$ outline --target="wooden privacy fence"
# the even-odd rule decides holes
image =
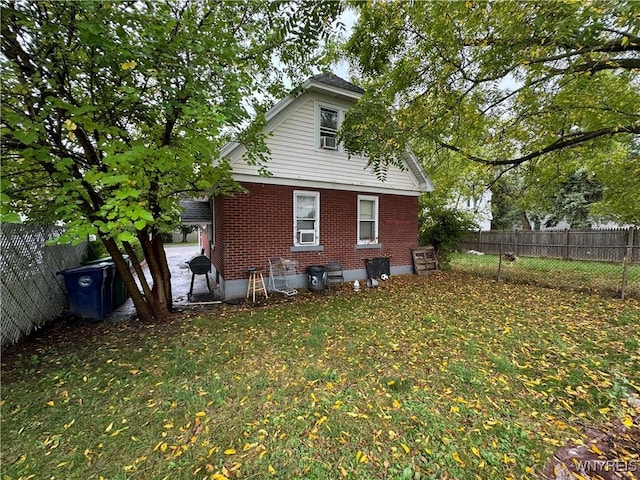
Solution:
[[[14,224],[2,224],[0,238],[0,278],[1,292],[0,333],[2,347],[14,343],[24,336],[60,315],[64,311],[66,304],[66,297],[63,278],[55,273],[61,270],[79,265],[86,251],[86,242],[77,246],[65,245],[45,246],[46,241],[61,234],[61,227],[38,225]]]
[[[506,252],[511,252],[517,256],[524,257],[553,258],[567,260],[586,260],[619,263],[636,264],[640,264],[640,233],[634,228],[618,228],[620,229],[586,230],[570,230],[532,231],[525,230],[507,231],[479,231],[468,235],[463,239],[461,247],[464,251],[474,250],[488,254],[498,254]]]
[[[499,280],[537,284],[553,288],[563,288],[612,294],[621,298],[630,297],[640,298],[640,233],[634,228],[620,229],[532,231],[488,231],[469,234],[463,240],[461,247],[466,254],[458,254],[452,266],[456,269],[476,274],[494,277]]]

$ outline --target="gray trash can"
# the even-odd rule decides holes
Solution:
[[[324,289],[324,285],[325,265],[312,265],[307,267],[306,272],[308,276],[308,288],[313,292],[322,292]]]

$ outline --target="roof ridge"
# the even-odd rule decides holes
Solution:
[[[321,83],[346,90],[355,92],[360,94],[364,94],[366,92],[363,88],[356,85],[333,73],[329,72],[327,73],[323,73],[312,76],[309,80],[314,80]]]

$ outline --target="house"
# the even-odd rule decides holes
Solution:
[[[470,215],[478,230],[485,231],[491,230],[491,221],[493,220],[491,199],[492,201],[492,192],[488,189],[483,189],[480,193],[472,197],[461,195],[452,202],[452,207],[457,210],[468,213]]]
[[[390,167],[384,181],[379,180],[367,166],[366,158],[349,156],[337,140],[337,134],[346,111],[365,93],[361,88],[336,76],[324,74],[312,77],[268,112],[265,132],[270,134],[266,141],[271,153],[267,167],[272,176],[260,176],[258,168],[243,161],[244,146],[231,142],[221,153],[231,164],[234,177],[247,191],[226,197],[217,197],[208,202],[191,205],[183,215],[183,222],[206,226],[201,235],[201,246],[212,260],[215,278],[222,288],[227,299],[245,296],[248,280],[247,267],[261,267],[268,282],[270,257],[280,257],[296,261],[298,265],[297,274],[288,279],[290,286],[307,287],[306,267],[336,261],[343,266],[345,280],[366,279],[365,258],[391,256],[391,275],[413,272],[411,249],[417,244],[418,196],[433,189],[430,181],[411,152],[399,152],[407,168]]]

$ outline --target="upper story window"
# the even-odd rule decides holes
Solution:
[[[358,195],[358,244],[374,244],[378,243],[378,197],[374,196],[370,196]]]
[[[319,109],[319,120],[320,148],[331,150],[338,150],[338,142],[337,137],[339,122],[339,110],[337,109],[321,106]]]
[[[319,200],[319,192],[303,191],[294,191],[294,203],[293,207],[294,213],[294,246],[315,246],[319,245],[319,209],[320,205]]]

